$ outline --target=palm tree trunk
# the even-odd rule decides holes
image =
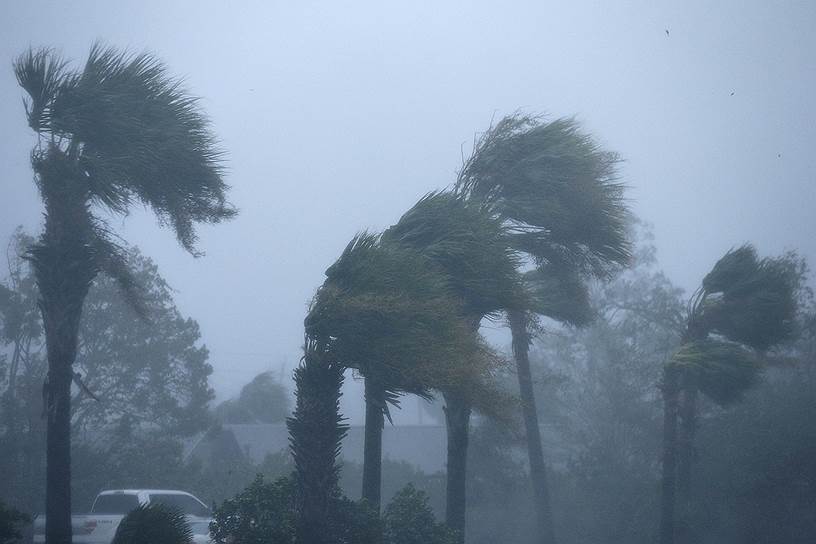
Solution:
[[[18,410],[20,401],[17,391],[17,377],[21,355],[21,335],[17,334],[14,340],[14,348],[8,372],[8,386],[3,399],[3,415],[7,424],[5,443],[0,450],[4,450],[3,455],[7,456],[11,470],[8,474],[3,474],[11,496],[22,497],[25,493],[25,482],[21,477],[23,472],[21,466],[24,461],[22,455],[22,426]]]
[[[522,312],[511,311],[508,315],[512,334],[512,346],[517,369],[521,404],[526,432],[531,481],[536,505],[536,512],[538,532],[538,542],[542,544],[555,544],[555,539],[546,469],[544,458],[529,359],[529,352],[530,340],[527,316]]]
[[[71,527],[71,484],[70,467],[71,463],[70,442],[70,399],[71,367],[67,360],[67,356],[52,356],[49,352],[49,373],[46,394],[47,417],[46,474],[46,543],[51,544],[70,544],[72,538]]]
[[[674,523],[676,482],[677,431],[679,387],[677,370],[669,367],[664,369],[664,378],[662,388],[664,406],[663,449],[662,464],[660,539],[661,544],[675,544],[675,527]]]
[[[38,242],[29,251],[39,292],[39,304],[43,319],[47,353],[48,371],[43,392],[46,422],[46,544],[71,544],[71,443],[71,401],[70,392],[83,304],[91,283],[96,275],[91,246],[93,222],[88,209],[87,197],[82,180],[72,179],[70,165],[58,150],[52,149],[47,158],[33,165],[40,178],[39,185],[45,206],[45,229]]]
[[[286,420],[290,438],[290,447],[295,464],[295,477],[299,517],[297,531],[299,543],[320,544],[330,541],[331,531],[328,522],[332,517],[333,500],[339,493],[338,483],[339,469],[336,462],[343,438],[348,428],[339,412],[339,404],[343,379],[343,368],[320,360],[315,342],[307,341],[303,362],[294,372],[296,403],[294,414]]]
[[[677,544],[688,544],[692,540],[690,519],[692,502],[691,490],[692,466],[694,462],[694,449],[693,444],[697,426],[697,389],[692,383],[688,383],[684,380],[681,390],[678,411],[680,418],[680,425],[678,430],[677,483],[678,512],[677,527]]]
[[[384,417],[383,413],[385,398],[382,388],[370,378],[365,378],[365,402],[366,406],[365,419],[363,464],[363,477],[362,498],[366,500],[372,508],[379,512],[381,500],[382,454],[382,438],[384,423]]]
[[[43,318],[47,350],[48,370],[43,392],[46,423],[46,543],[51,544],[71,544],[71,397],[70,393],[77,347],[77,338],[82,305],[87,288],[76,284],[72,286],[64,283],[49,294],[71,291],[71,295],[54,297],[41,294],[41,309]]]
[[[469,422],[472,409],[470,403],[464,396],[449,392],[443,393],[445,401],[445,414],[447,430],[447,477],[446,500],[446,524],[452,529],[458,532],[458,542],[464,542],[466,519],[466,482],[469,433]]]

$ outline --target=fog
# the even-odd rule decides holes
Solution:
[[[0,242],[11,240],[0,275],[0,473],[0,530],[6,502],[24,512],[39,513],[46,496],[45,421],[55,414],[43,331],[10,333],[18,308],[35,308],[34,267],[16,258],[23,242],[15,228],[35,237],[44,229],[44,206],[32,172],[32,150],[37,144],[12,65],[29,48],[53,47],[79,69],[94,44],[156,55],[196,98],[223,153],[228,199],[240,212],[232,221],[197,227],[199,257],[182,249],[172,227],[160,223],[149,207],[134,206],[125,217],[94,207],[127,247],[130,268],[152,289],[153,326],[134,318],[110,278],[100,275],[84,303],[79,365],[101,402],[77,374],[67,378],[66,396],[73,405],[63,460],[73,471],[63,487],[74,487],[73,512],[81,512],[101,487],[173,486],[196,492],[207,504],[237,495],[260,472],[270,479],[290,474],[301,493],[308,473],[352,498],[383,507],[409,481],[428,496],[426,507],[454,531],[469,526],[466,543],[546,541],[547,526],[564,542],[651,542],[656,534],[677,536],[677,544],[744,541],[744,535],[770,535],[780,543],[812,540],[815,435],[805,416],[813,407],[816,306],[806,263],[816,263],[816,3],[805,1],[549,2],[126,2],[33,0],[4,3],[0,13]],[[583,286],[590,273],[571,262],[581,286],[571,308],[586,306],[596,321],[516,307],[578,328],[545,321],[546,332],[533,342],[526,376],[508,326],[515,314],[511,303],[468,315],[464,304],[433,311],[443,297],[410,290],[410,277],[391,267],[402,296],[426,310],[442,331],[457,311],[453,332],[478,317],[466,341],[438,353],[490,363],[491,390],[464,407],[464,445],[456,439],[456,384],[439,374],[427,389],[446,394],[447,424],[441,408],[410,396],[380,439],[378,458],[362,458],[376,448],[367,423],[383,417],[374,385],[368,415],[362,382],[347,369],[340,411],[352,426],[339,457],[344,464],[338,484],[332,444],[313,442],[338,430],[306,410],[302,358],[320,359],[316,332],[304,351],[304,320],[315,295],[331,267],[356,233],[386,230],[430,191],[449,188],[486,131],[513,114],[540,115],[544,122],[570,117],[604,149],[620,154],[618,174],[634,218],[635,257],[629,270]],[[690,299],[714,264],[730,258],[755,267],[756,285],[776,291],[742,299],[739,318],[722,318],[728,288],[742,285],[737,273]],[[705,343],[746,376],[743,389],[724,393],[677,362]],[[527,285],[518,270],[544,271],[557,240],[538,254],[501,235],[508,252],[525,252],[525,265],[509,259],[517,286]],[[309,471],[278,450],[330,452],[325,464]],[[678,473],[677,529],[666,528],[666,499]],[[499,355],[472,340],[480,318],[494,312],[502,318],[482,321],[481,332]],[[287,504],[286,480],[275,480],[268,492]],[[100,331],[107,344],[98,351],[84,336]],[[497,207],[488,211],[497,222],[518,220]],[[225,503],[213,514],[217,526],[232,515]],[[309,526],[309,500],[292,518]],[[341,325],[345,305],[326,297]],[[283,425],[295,406],[294,418],[316,426]],[[544,443],[539,471],[532,443]],[[513,331],[537,331],[531,318]],[[538,401],[525,402],[525,378]],[[314,404],[333,403],[330,387]],[[534,428],[543,433],[542,440],[525,440]],[[442,332],[426,345],[445,345]]]
[[[424,192],[451,184],[475,135],[494,119],[519,109],[553,117],[575,115],[599,140],[626,159],[621,173],[637,216],[653,224],[661,262],[671,279],[690,290],[717,256],[748,239],[770,254],[795,248],[808,257],[816,256],[813,140],[816,135],[816,39],[812,31],[816,9],[810,2],[685,2],[569,3],[513,2],[500,9],[490,2],[398,5],[375,3],[257,3],[75,2],[31,2],[6,3],[0,25],[0,57],[7,65],[0,73],[0,160],[3,164],[0,232],[7,236],[17,224],[36,234],[42,212],[27,158],[34,138],[25,122],[20,90],[11,73],[11,60],[30,46],[53,46],[80,63],[93,41],[157,53],[202,101],[228,158],[231,199],[241,211],[236,221],[200,231],[201,259],[194,259],[179,248],[171,232],[158,228],[150,213],[138,211],[114,225],[123,238],[156,260],[182,311],[200,321],[215,371],[211,380],[220,398],[229,397],[259,371],[291,369],[300,357],[304,309],[327,268],[356,231],[388,227]]]

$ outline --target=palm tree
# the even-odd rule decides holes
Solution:
[[[727,253],[704,279],[701,287],[690,301],[686,328],[683,335],[683,345],[664,370],[665,420],[669,431],[664,433],[664,492],[661,525],[661,537],[664,542],[687,542],[690,538],[689,513],[691,494],[691,473],[693,458],[693,441],[697,425],[697,397],[699,391],[721,406],[736,401],[757,379],[763,352],[790,336],[796,307],[795,296],[799,279],[789,258],[759,260],[752,246],[744,246]],[[681,505],[679,524],[674,524],[675,494]]]
[[[464,199],[450,192],[432,192],[421,199],[392,226],[383,233],[383,240],[387,243],[416,250],[432,262],[444,273],[452,294],[458,301],[462,320],[468,325],[476,336],[483,318],[497,318],[504,309],[521,307],[521,283],[517,269],[519,262],[517,254],[508,243],[507,232],[500,220],[481,206],[471,205]],[[490,383],[490,364],[484,366],[485,357],[479,356],[466,363],[460,378],[446,385],[436,386],[443,394],[448,438],[446,523],[464,539],[466,504],[466,467],[470,416],[475,405],[489,412],[505,404],[484,401],[496,394]]]
[[[623,188],[616,176],[617,155],[603,150],[573,119],[560,119],[547,123],[534,116],[516,114],[502,119],[476,142],[472,155],[466,160],[455,185],[456,193],[496,214],[508,230],[511,246],[537,268],[524,276],[529,307],[508,308],[508,320],[513,338],[512,344],[517,370],[521,403],[527,438],[530,469],[535,499],[540,543],[555,543],[544,460],[529,361],[530,332],[532,320],[538,315],[575,325],[585,324],[590,318],[586,281],[590,278],[605,278],[631,258],[627,231],[629,213],[623,198]]]
[[[336,461],[348,427],[339,413],[339,403],[344,379],[342,366],[325,360],[327,356],[324,346],[306,337],[303,360],[294,373],[296,404],[292,417],[286,419],[290,437],[290,447],[295,466],[295,481],[297,490],[298,530],[299,541],[317,544],[330,541],[328,522],[332,517],[332,504],[339,496],[339,468]]]
[[[664,404],[663,464],[661,510],[661,543],[690,542],[688,515],[691,496],[691,475],[693,460],[693,442],[697,426],[697,397],[700,392],[717,404],[724,405],[734,402],[757,381],[761,370],[761,354],[791,335],[797,305],[795,295],[798,288],[798,278],[788,259],[759,259],[753,246],[746,245],[726,253],[705,277],[701,286],[691,298],[680,348],[665,365],[662,388]],[[681,505],[679,523],[675,527],[675,506],[678,498]]]
[[[94,213],[99,208],[124,216],[134,202],[145,204],[155,211],[161,223],[172,226],[182,247],[195,254],[195,223],[214,223],[230,218],[237,212],[226,203],[220,152],[196,103],[167,72],[163,64],[150,54],[131,55],[94,45],[82,70],[72,70],[54,50],[30,50],[19,57],[13,66],[18,82],[28,95],[26,110],[29,126],[38,134],[39,142],[32,154],[32,165],[44,208],[44,231],[27,252],[35,272],[46,338],[48,373],[44,388],[47,418],[47,459],[46,540],[52,544],[67,544],[71,542],[70,451],[70,390],[77,347],[77,335],[84,299],[93,280],[100,271],[115,278],[131,301],[138,302],[139,292],[127,268],[124,253],[103,220]]]
[[[382,434],[385,417],[390,418],[389,405],[397,405],[400,394],[411,393],[428,398],[433,384],[439,383],[449,371],[439,361],[456,361],[480,348],[477,339],[460,320],[456,301],[449,296],[445,279],[418,253],[381,242],[379,236],[363,233],[354,237],[337,261],[326,272],[326,279],[316,295],[305,322],[307,336],[326,348],[326,360],[354,370],[364,377],[366,407],[362,496],[375,508],[380,508]]]

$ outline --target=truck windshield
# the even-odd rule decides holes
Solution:
[[[158,503],[179,510],[185,514],[200,517],[208,517],[211,515],[209,509],[192,496],[180,494],[150,494],[150,504]]]
[[[123,515],[128,513],[139,505],[138,496],[133,494],[104,494],[97,497],[92,508],[92,513],[103,514],[121,514]]]

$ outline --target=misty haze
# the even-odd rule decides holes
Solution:
[[[803,544],[816,542],[816,301],[811,267],[816,257],[816,4],[809,2],[489,2],[395,3],[32,0],[0,6],[0,362],[0,543],[95,544]]]

